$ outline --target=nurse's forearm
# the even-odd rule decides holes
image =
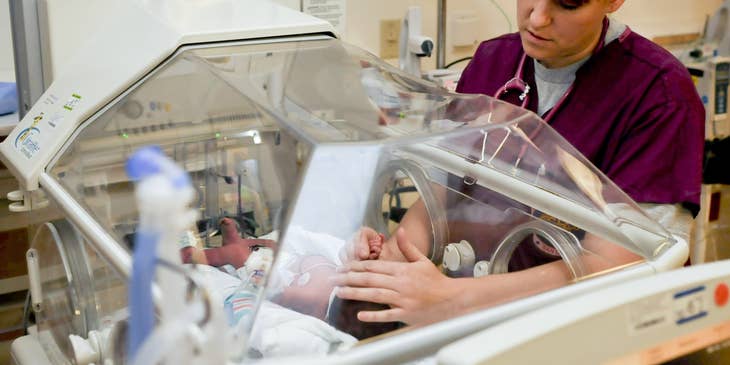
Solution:
[[[457,283],[462,287],[463,299],[463,313],[466,313],[504,303],[536,294],[563,286],[571,282],[572,278],[570,272],[562,261],[556,261],[551,263],[520,271],[496,275],[490,275],[478,278],[472,278],[456,279]]]
[[[429,216],[421,198],[409,208],[399,224],[405,231],[408,238],[423,254],[428,256],[432,241],[433,241]],[[394,235],[391,235],[384,243],[379,259],[390,261],[407,261],[398,248]]]
[[[510,273],[486,276],[478,278],[472,278],[456,279],[457,284],[462,287],[460,292],[464,293],[462,313],[466,313],[519,299],[561,287],[573,282],[573,278],[567,266],[563,261],[559,260],[524,270]],[[634,254],[614,246],[610,250],[613,255],[607,257],[594,254],[582,255],[581,260],[587,274],[593,274],[639,260],[638,256]]]

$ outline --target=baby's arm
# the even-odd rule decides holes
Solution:
[[[203,264],[218,267],[229,264],[238,269],[243,266],[251,253],[254,247],[261,246],[275,248],[275,242],[270,240],[260,239],[242,239],[238,244],[228,245],[215,248],[204,249],[200,249],[193,247],[186,247],[181,250],[181,258],[184,263],[190,263]]]
[[[243,267],[254,246],[265,246],[273,249],[275,246],[275,242],[271,240],[263,239],[242,238],[236,223],[230,218],[225,217],[220,221],[220,225],[222,237],[222,246],[214,248],[200,249],[191,246],[182,248],[180,252],[182,261],[188,263],[204,264],[217,267],[229,264],[237,268]]]

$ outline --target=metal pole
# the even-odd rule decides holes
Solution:
[[[437,11],[437,53],[436,68],[440,69],[444,68],[445,64],[446,42],[446,24],[447,0],[438,0]]]
[[[34,103],[38,100],[45,89],[41,48],[41,41],[36,0],[9,0],[10,10],[11,28],[14,52],[15,73],[19,105],[18,112],[20,119],[26,114]]]

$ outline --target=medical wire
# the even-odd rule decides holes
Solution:
[[[301,270],[300,273],[306,273],[310,272],[315,269],[322,267],[326,267],[334,269],[338,268],[337,267],[334,263],[322,262],[321,263],[317,263],[310,266],[305,270]]]
[[[490,1],[498,10],[503,16],[507,22],[508,26],[508,33],[511,32],[512,32],[512,23],[509,17],[504,10],[496,1],[497,0],[490,0]]]
[[[444,68],[447,69],[454,65],[465,61],[470,60],[474,57],[470,56],[466,56],[468,57],[464,57],[451,62],[445,65]]]

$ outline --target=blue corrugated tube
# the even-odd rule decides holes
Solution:
[[[16,83],[0,82],[0,115],[10,114],[16,112],[18,107],[18,97]]]

